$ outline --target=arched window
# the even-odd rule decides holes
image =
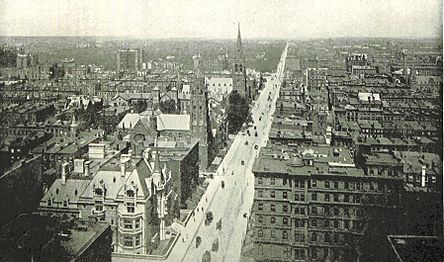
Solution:
[[[127,190],[127,196],[130,197],[134,197],[134,191],[132,190]]]
[[[102,189],[98,188],[96,188],[95,191],[95,195],[100,196],[102,196],[103,192]]]

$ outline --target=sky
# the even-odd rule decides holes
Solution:
[[[235,38],[237,33],[237,22],[241,23],[242,38],[277,38],[282,39],[348,37],[442,37],[442,0],[0,0],[0,35],[19,36],[109,36],[139,38]]]

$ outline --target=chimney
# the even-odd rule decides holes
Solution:
[[[69,163],[63,163],[61,167],[61,175],[62,185],[65,185],[66,183],[66,178],[68,171],[68,167]]]
[[[422,166],[421,175],[421,187],[426,187],[425,181],[426,179],[426,167],[424,166]]]
[[[126,176],[127,166],[126,167],[127,163],[127,160],[122,161],[122,159],[120,163],[121,177],[125,177]]]
[[[84,176],[87,177],[90,175],[90,165],[91,161],[86,161],[84,164]]]

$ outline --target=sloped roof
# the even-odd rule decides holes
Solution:
[[[54,181],[50,188],[46,193],[41,200],[41,202],[45,202],[49,199],[52,199],[53,202],[62,202],[66,200],[70,202],[77,202],[81,194],[88,184],[90,180],[84,179],[66,179],[65,185],[62,184],[62,180],[59,178]]]
[[[125,115],[125,116],[120,122],[118,125],[118,128],[124,129],[122,128],[129,129],[133,129],[140,119],[141,118],[139,114],[135,113],[129,113]]]
[[[360,92],[359,94],[358,92],[358,97],[360,101],[369,101],[369,97],[372,101],[381,101],[380,96],[379,94],[375,93]]]
[[[158,131],[167,130],[174,130],[189,131],[190,129],[190,115],[186,114],[162,114],[157,116],[157,129]]]

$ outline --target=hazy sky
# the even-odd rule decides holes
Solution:
[[[236,38],[238,20],[241,24],[242,35],[246,38],[292,38],[349,36],[390,37],[442,37],[442,0],[37,0],[0,0],[0,35],[35,36],[121,36],[147,38],[193,37],[218,38]]]

